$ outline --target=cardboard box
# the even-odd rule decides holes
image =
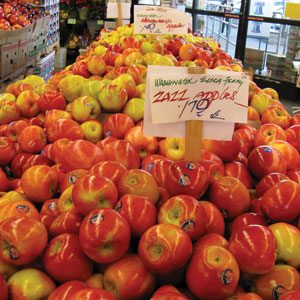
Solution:
[[[0,45],[14,44],[24,40],[28,40],[32,33],[34,28],[34,23],[21,29],[15,30],[10,31],[0,30]]]
[[[1,78],[5,77],[9,75],[18,69],[19,65],[18,66],[19,52],[19,43],[12,43],[14,44],[2,45],[0,48],[0,76]]]
[[[27,64],[29,56],[29,42],[28,40],[26,41],[19,42],[18,53],[18,65],[21,67]]]

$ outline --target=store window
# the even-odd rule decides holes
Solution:
[[[207,37],[211,37],[218,41],[221,45],[224,50],[229,54],[234,57],[235,53],[236,46],[237,40],[237,32],[239,24],[239,19],[218,16],[202,15],[197,15],[196,20],[196,30],[203,36]]]
[[[241,1],[239,0],[196,0],[196,8],[198,9],[210,11],[224,12],[231,13],[239,13],[240,11],[241,5]]]

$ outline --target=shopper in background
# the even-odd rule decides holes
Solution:
[[[233,5],[234,4],[229,2],[231,1],[227,0],[222,0],[221,4],[224,12],[226,13],[230,13],[232,9]],[[226,26],[226,30],[228,35],[228,26],[229,18],[225,17],[222,23],[222,27],[221,32],[223,33],[225,29],[225,25]]]

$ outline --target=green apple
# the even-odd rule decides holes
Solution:
[[[144,112],[145,100],[140,98],[133,98],[128,101],[123,110],[123,113],[127,115],[132,118],[132,119],[135,123],[143,119],[144,115]]]
[[[101,139],[103,130],[102,129],[102,125],[99,121],[95,120],[89,120],[84,122],[80,125],[82,129],[84,135],[84,139],[91,142],[95,144]]]

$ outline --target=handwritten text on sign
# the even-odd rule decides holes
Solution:
[[[140,12],[135,12],[134,27],[134,32],[138,34],[183,34],[188,32],[188,28],[189,22],[187,13],[180,12],[168,11],[163,12],[145,11]]]
[[[191,120],[220,121],[227,122],[247,122],[248,93],[249,81],[247,76],[240,73],[228,72],[224,72],[224,75],[215,75],[211,74],[195,75],[166,74],[162,76],[151,73],[147,75],[150,76],[150,95],[152,123],[166,123]]]

